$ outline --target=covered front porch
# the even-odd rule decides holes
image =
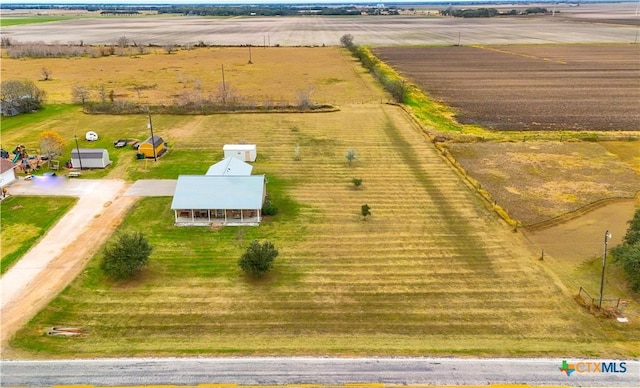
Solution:
[[[213,225],[236,226],[258,226],[261,219],[260,209],[174,209],[175,217],[175,224],[178,226],[204,226]]]

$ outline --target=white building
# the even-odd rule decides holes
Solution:
[[[105,168],[113,162],[109,160],[109,155],[107,149],[92,149],[81,148],[71,150],[71,161],[73,168]]]
[[[255,144],[226,144],[223,146],[224,158],[234,157],[242,161],[249,162],[254,162],[257,157],[257,150]]]

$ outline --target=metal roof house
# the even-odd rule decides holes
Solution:
[[[221,161],[211,166],[210,167],[205,175],[215,175],[219,176],[223,175],[228,176],[246,176],[251,175],[252,170],[253,166],[238,159],[234,157],[226,157]]]
[[[113,162],[109,159],[109,155],[107,149],[95,149],[79,148],[81,149],[74,148],[71,152],[71,163],[74,168],[105,168]]]
[[[258,226],[261,220],[261,210],[266,197],[266,181],[264,175],[235,176],[229,175],[179,175],[171,207],[174,212],[176,226],[206,226],[214,224],[229,226]]]
[[[257,157],[257,148],[255,144],[224,144],[223,149],[224,157],[235,157],[243,161],[248,162],[254,162]]]

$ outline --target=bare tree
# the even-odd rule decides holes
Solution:
[[[50,69],[43,67],[41,70],[42,80],[45,81],[50,80],[52,75],[52,73]]]
[[[13,45],[13,42],[11,38],[9,37],[1,37],[0,40],[0,46],[3,47],[9,47]]]
[[[297,97],[298,107],[302,109],[308,109],[312,107],[313,105],[311,101],[311,95],[313,90],[313,86],[308,86],[307,90],[303,90],[298,92]]]
[[[26,81],[8,80],[2,82],[0,85],[0,101],[6,106],[12,106],[17,112],[26,113],[39,109],[45,95],[44,91],[37,88],[32,81]]]
[[[101,85],[98,91],[100,98],[102,104],[103,102],[103,105],[106,101],[106,90],[104,85]]]
[[[167,54],[171,54],[177,50],[175,44],[167,44],[163,46],[164,49]]]
[[[129,42],[128,38],[125,37],[127,36],[121,36],[118,40],[117,42],[118,46],[122,47],[123,48],[128,46]]]
[[[84,86],[82,85],[73,85],[71,93],[73,102],[77,104],[81,104],[84,106],[89,98],[90,94],[89,90]]]
[[[346,48],[351,50],[354,46],[354,39],[353,35],[349,34],[345,34],[340,38],[340,42],[342,46]]]

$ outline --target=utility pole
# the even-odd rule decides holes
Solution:
[[[154,137],[152,124],[151,115],[148,115],[148,128],[150,129],[151,135],[151,144],[153,149],[154,161],[158,162],[157,161],[156,148],[155,141],[155,137]]]
[[[223,91],[226,91],[225,81],[224,70],[224,66],[222,63],[221,67],[222,77],[222,83]]]
[[[81,171],[83,168],[82,164],[80,151],[78,143],[77,137],[75,134],[74,137],[76,145],[76,149],[78,157],[80,168]]]
[[[598,308],[602,309],[603,292],[604,284],[605,272],[606,262],[607,248],[608,240],[612,237],[611,233],[607,230],[605,233],[604,238],[604,250],[603,255],[602,270],[601,279],[600,292],[599,303]]]

